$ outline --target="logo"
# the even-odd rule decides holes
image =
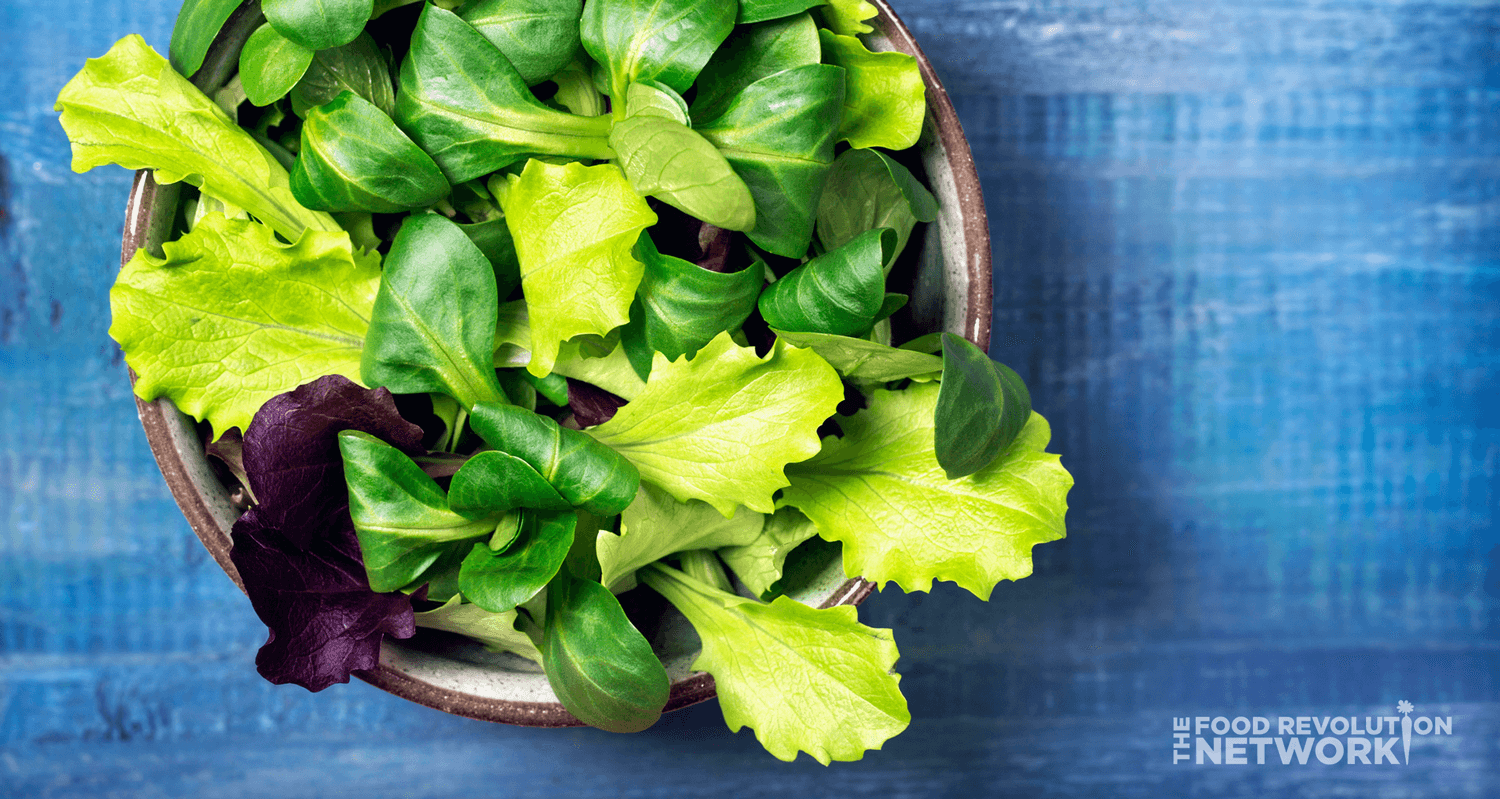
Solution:
[[[1281,765],[1307,765],[1312,757],[1327,766],[1343,762],[1352,765],[1406,765],[1409,761],[1412,736],[1452,735],[1452,717],[1410,717],[1416,708],[1409,702],[1401,699],[1395,716],[1311,717],[1307,716],[1245,717],[1173,717],[1173,764],[1189,762],[1198,765],[1264,765],[1279,760]]]

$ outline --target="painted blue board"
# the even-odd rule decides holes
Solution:
[[[166,0],[41,4],[2,0],[0,13],[0,293],[0,795],[24,797],[739,796],[804,795],[1099,797],[1491,797],[1500,794],[1500,232],[1500,4],[1477,2],[897,2],[947,83],[972,142],[986,192],[997,266],[993,355],[1023,374],[1074,477],[1068,540],[1037,548],[1034,576],[999,587],[988,605],[946,585],[927,595],[880,594],[861,609],[865,623],[895,628],[913,728],[858,764],[777,763],[747,733],[728,734],[713,703],[674,714],[643,735],[515,729],[447,716],[356,683],[314,695],[261,682],[251,665],[264,628],[187,529],[161,482],[136,421],[119,355],[105,334],[128,175],[119,169],[74,176],[51,103],[66,78],[129,31],[164,50],[176,7]],[[1266,763],[1173,763],[1174,718],[1394,716],[1398,700],[1452,722],[1452,735],[1414,735],[1408,765],[1282,765],[1273,744]]]

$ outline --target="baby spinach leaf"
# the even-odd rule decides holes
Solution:
[[[638,467],[642,478],[659,486],[680,501],[702,499],[728,518],[739,504],[764,514],[773,511],[772,494],[787,484],[782,467],[810,457],[820,449],[816,428],[833,413],[844,392],[836,373],[817,354],[776,344],[764,359],[756,356],[754,348],[737,346],[727,333],[720,333],[693,357],[669,361],[658,352],[646,387],[611,419],[590,431],[593,436],[622,454]]]
[[[714,678],[725,722],[733,732],[750,725],[765,749],[781,760],[792,761],[803,750],[819,762],[860,760],[866,750],[875,749],[908,726],[911,714],[898,686],[900,676],[891,672],[899,656],[890,630],[859,625],[855,607],[844,605],[821,609],[809,608],[781,595],[768,605],[715,589],[671,568],[656,563],[640,573],[642,581],[667,598],[691,622],[703,642],[703,651],[691,668],[709,672]]]
[[[609,73],[612,98],[624,98],[628,84],[645,80],[659,80],[680,93],[686,92],[717,48],[734,26],[738,4],[731,2],[702,2],[698,0],[589,0],[582,13],[581,34],[583,48]],[[623,106],[616,105],[616,118],[623,116]]]
[[[456,543],[489,536],[495,529],[498,517],[472,520],[451,511],[443,490],[407,455],[370,434],[350,429],[338,435],[349,492],[350,509],[371,588],[378,592],[398,590],[413,583],[447,551]]]
[[[1000,579],[1017,580],[1032,573],[1031,548],[1037,544],[1063,538],[1066,495],[1074,481],[1055,456],[1044,451],[1051,433],[1046,421],[1034,412],[1021,434],[1001,456],[971,476],[949,481],[935,458],[933,418],[940,388],[931,383],[913,385],[899,392],[873,391],[868,408],[839,421],[844,437],[825,439],[819,455],[787,469],[791,483],[780,503],[796,507],[814,521],[822,538],[843,542],[844,570],[882,585],[893,580],[907,591],[929,591],[933,579],[951,580],[985,600]]]
[[[475,604],[463,603],[461,596],[453,596],[441,607],[414,614],[415,626],[461,634],[478,641],[491,651],[513,653],[541,665],[541,654],[527,634],[516,628],[518,613],[515,609],[502,613],[492,613]]]
[[[895,231],[885,228],[865,232],[839,248],[824,254],[794,269],[761,292],[758,308],[770,327],[782,330],[856,336],[868,330],[881,310],[885,298],[883,265],[893,255],[896,239]]]
[[[528,85],[535,85],[548,79],[572,61],[579,48],[579,22],[584,0],[478,0],[463,6],[459,15],[482,34],[501,51]]]
[[[622,513],[620,535],[602,531],[597,537],[597,553],[602,573],[601,582],[613,590],[624,590],[633,584],[632,576],[636,570],[667,555],[693,549],[708,549],[747,544],[755,540],[765,521],[765,515],[739,506],[728,519],[708,503],[696,500],[680,503],[664,490],[649,483],[642,483],[635,500]]]
[[[347,91],[325,104],[309,110],[302,126],[300,152],[291,176],[291,191],[303,205],[320,210],[395,213],[428,206],[450,193],[450,185],[437,165],[398,128],[385,113],[361,96]]]
[[[747,544],[720,548],[717,554],[734,572],[741,582],[762,598],[768,596],[782,576],[788,554],[798,546],[817,535],[816,526],[796,508],[784,507],[767,519],[759,535]]]
[[[556,110],[538,101],[501,52],[483,35],[450,11],[429,4],[424,8],[413,33],[410,50],[401,68],[395,120],[438,163],[453,184],[490,173],[534,153],[586,159],[607,159],[615,157],[607,142],[612,123],[608,117],[583,117]]]
[[[289,189],[287,171],[249,133],[235,125],[216,104],[175,71],[136,34],[119,40],[104,57],[93,59],[61,90],[55,106],[72,145],[74,172],[85,172],[99,165],[113,163],[129,169],[152,169],[159,184],[187,181],[209,195],[253,214],[290,241],[296,241],[305,230],[341,231],[333,217],[301,207]]]
[[[808,13],[788,18],[759,24],[738,26],[714,55],[695,84],[695,98],[692,109],[693,117],[700,120],[712,119],[722,114],[736,94],[756,81],[787,69],[821,63],[821,47],[816,26]]]
[[[292,109],[298,116],[305,117],[309,109],[329,102],[344,91],[350,91],[368,100],[388,116],[394,115],[395,92],[388,64],[370,34],[363,33],[352,42],[344,46],[317,51],[306,72],[290,92]]]
[[[578,516],[573,512],[549,513],[528,510],[523,512],[519,534],[512,543],[501,551],[495,551],[483,543],[475,544],[463,562],[459,577],[459,586],[464,597],[485,610],[500,613],[512,610],[537,595],[558,573],[573,543]]]
[[[643,196],[653,196],[705,222],[730,230],[747,230],[755,226],[755,203],[748,187],[713,144],[669,113],[677,110],[685,121],[686,109],[677,97],[646,84],[634,83],[628,89],[627,116],[615,124],[609,138],[610,145],[618,155],[618,161],[635,190]]]
[[[313,51],[284,37],[268,24],[263,24],[251,34],[241,51],[239,61],[239,76],[247,99],[254,105],[260,107],[266,106],[286,95],[303,76],[313,59]]]
[[[992,360],[974,344],[960,337],[944,332],[942,381],[935,411],[935,456],[950,480],[970,475],[985,467],[1008,448],[1031,418],[1031,400],[1024,382],[1013,370]]]
[[[512,405],[482,403],[474,407],[470,420],[471,427],[491,446],[515,456],[537,471],[567,502],[602,517],[614,516],[630,504],[636,494],[640,479],[639,473],[630,462],[586,433],[560,427],[554,420]]]
[[[519,175],[510,175],[501,203],[514,240],[521,269],[521,283],[530,315],[530,360],[527,368],[533,375],[544,376],[552,371],[562,341],[584,334],[605,335],[629,320],[629,308],[645,267],[630,254],[641,231],[658,221],[642,197],[636,193],[618,167],[610,163],[588,168],[576,163],[553,165],[532,159]]]
[[[752,267],[729,273],[712,272],[676,257],[660,254],[648,233],[642,233],[635,252],[646,265],[630,324],[623,329],[622,344],[633,368],[644,379],[649,375],[654,352],[660,352],[670,360],[685,355],[690,357],[721,332],[737,330],[753,310],[764,281],[763,274]]]
[[[165,243],[160,260],[141,250],[123,268],[109,294],[113,320],[110,330],[138,377],[134,390],[144,400],[167,396],[184,412],[210,423],[216,435],[231,427],[246,428],[257,409],[268,399],[324,375],[337,374],[355,379],[380,275],[378,255],[352,252],[347,234],[309,231],[291,246],[279,243],[271,229],[251,220],[233,220],[211,213],[178,241]]]
[[[695,129],[716,146],[748,186],[755,201],[756,227],[747,233],[754,243],[777,254],[800,259],[806,252],[812,237],[814,220],[827,172],[834,159],[834,148],[844,101],[844,77],[840,68],[816,64],[780,71],[753,83],[734,95],[721,114],[709,120],[698,120]]]
[[[775,331],[776,336],[795,346],[811,348],[832,365],[846,379],[874,382],[885,382],[909,378],[926,382],[937,378],[944,366],[944,359],[928,354],[895,348],[858,338],[818,333]]]
[[[914,145],[920,135],[926,110],[924,85],[917,62],[912,56],[895,52],[871,52],[858,38],[820,30],[824,62],[842,67],[846,70],[846,86],[839,138],[857,148],[882,147],[893,150],[902,150]]]
[[[575,578],[565,567],[547,587],[546,608],[541,648],[544,668],[553,691],[567,710],[585,723],[614,732],[637,732],[654,725],[667,701],[670,687],[666,672],[647,641],[629,621],[615,596],[597,582]]]
[[[505,401],[492,365],[497,300],[493,270],[485,256],[454,223],[437,214],[406,217],[387,255],[361,361],[361,375],[368,384],[385,387],[398,394],[437,392],[447,394],[467,408],[484,401]]]
[[[937,218],[938,210],[935,198],[907,169],[882,152],[874,149],[849,149],[836,159],[828,176],[817,217],[817,236],[825,251],[837,248],[865,231],[882,227],[891,228],[896,232],[897,242],[888,264],[903,250],[917,222],[932,222]]]
[[[359,36],[373,12],[373,0],[262,0],[261,8],[269,23],[285,37],[311,50],[318,50],[346,45]]]
[[[827,0],[827,6],[817,9],[824,26],[837,34],[848,36],[871,33],[874,29],[864,22],[877,16],[879,10],[866,0]]]
[[[199,70],[211,45],[234,11],[242,4],[242,0],[184,0],[174,24],[169,46],[170,65],[182,76],[191,77]]]
[[[529,508],[547,510],[566,510],[572,507],[534,468],[523,460],[505,452],[487,451],[474,454],[453,476],[448,493],[450,509],[469,518],[480,519],[517,508]]]
[[[738,22],[742,24],[759,22],[779,19],[795,15],[824,4],[828,0],[740,0],[739,7]]]

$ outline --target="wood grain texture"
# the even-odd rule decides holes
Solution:
[[[1066,540],[1037,548],[1035,576],[999,587],[987,605],[945,584],[930,595],[879,594],[860,610],[865,623],[895,628],[913,728],[858,764],[777,763],[747,733],[728,734],[713,703],[677,712],[643,735],[505,728],[420,708],[356,682],[314,695],[259,680],[252,659],[265,634],[248,605],[187,529],[150,459],[108,325],[107,297],[130,177],[123,169],[74,175],[51,102],[68,76],[130,31],[164,49],[177,3],[80,1],[66,7],[0,0],[0,29],[21,32],[0,49],[0,386],[0,795],[23,797],[739,796],[1312,797],[1489,797],[1500,794],[1500,120],[1500,4],[1480,2],[1033,2],[895,2],[945,81],[971,140],[987,197],[996,262],[994,356],[1018,369],[1076,479]],[[1417,739],[1410,767],[1171,765],[1172,716],[1389,714],[1399,698],[1454,719],[1453,737]]]

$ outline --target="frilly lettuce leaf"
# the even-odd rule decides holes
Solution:
[[[878,15],[878,9],[866,0],[829,0],[826,7],[818,9],[818,13],[824,25],[835,33],[848,36],[871,33],[874,29],[864,22]]]
[[[835,370],[812,351],[788,347],[779,342],[765,358],[757,357],[753,348],[739,347],[722,332],[690,359],[669,360],[657,353],[646,388],[610,420],[590,430],[593,436],[621,453],[638,467],[643,480],[654,483],[680,501],[702,499],[728,518],[737,504],[765,514],[773,511],[772,493],[788,484],[782,468],[815,455],[820,446],[815,429],[833,413],[844,392]]]
[[[630,253],[642,231],[658,220],[618,167],[610,163],[587,168],[577,163],[554,165],[532,159],[520,174],[510,176],[501,202],[521,266],[522,289],[529,309],[531,338],[529,371],[540,378],[552,372],[562,341],[583,334],[604,335],[629,321],[629,309],[645,267]]]
[[[783,574],[788,554],[800,544],[817,535],[816,526],[796,508],[784,507],[767,519],[758,536],[746,544],[725,547],[718,550],[718,554],[741,581],[759,596],[766,596]]]
[[[640,573],[642,581],[663,595],[688,618],[703,641],[703,651],[691,668],[713,674],[726,724],[733,732],[750,725],[763,746],[778,759],[792,761],[803,750],[820,762],[860,760],[866,750],[876,749],[910,724],[910,712],[898,686],[900,676],[891,672],[899,655],[890,630],[859,625],[855,608],[846,605],[813,610],[784,596],[765,604],[714,589],[670,568],[657,563]]]
[[[917,62],[912,56],[895,52],[871,52],[858,38],[820,30],[824,63],[840,66],[846,70],[843,114],[838,136],[856,148],[879,147],[900,150],[913,146],[920,135],[926,108],[924,85]]]
[[[565,342],[560,346],[556,361],[552,366],[553,373],[590,383],[628,400],[638,395],[645,387],[645,383],[632,368],[623,347],[617,346],[604,356],[594,356],[579,342]],[[531,338],[529,315],[524,301],[515,301],[499,306],[494,363],[498,367],[527,367],[531,357],[529,349]]]
[[[416,626],[461,634],[478,641],[491,651],[511,652],[541,665],[541,653],[526,633],[516,628],[519,613],[513,609],[503,613],[492,613],[474,604],[462,603],[462,597],[454,596],[443,605],[435,609],[414,614]]]
[[[893,580],[906,591],[929,591],[933,579],[951,580],[985,600],[999,580],[1018,580],[1032,573],[1031,547],[1063,537],[1067,493],[1074,481],[1055,456],[1044,451],[1051,434],[1046,420],[1034,413],[1017,439],[995,461],[971,476],[949,481],[936,459],[934,448],[934,413],[940,388],[929,382],[896,392],[875,390],[866,409],[839,421],[844,437],[826,439],[818,456],[787,469],[791,482],[779,504],[797,507],[816,523],[822,538],[843,542],[844,570],[882,585]]]
[[[268,399],[324,375],[337,374],[358,381],[359,363],[380,278],[379,255],[352,251],[347,234],[310,230],[291,246],[277,242],[270,228],[250,220],[233,220],[212,213],[178,241],[165,243],[160,260],[140,250],[121,271],[110,295],[113,322],[110,331],[138,376],[134,391],[145,400],[166,396],[185,412],[212,425],[215,437],[230,427],[246,428],[258,408]]]
[[[627,590],[634,582],[628,578],[638,569],[672,553],[694,549],[711,549],[749,544],[756,539],[765,521],[765,515],[739,507],[728,520],[713,507],[701,501],[680,502],[650,483],[642,483],[633,503],[623,511],[619,536],[604,530],[598,535],[596,551],[602,571],[602,583],[613,590]]]
[[[328,214],[303,208],[290,193],[288,171],[247,132],[236,126],[221,108],[180,75],[137,34],[123,37],[101,58],[87,60],[85,67],[60,91],[55,107],[72,146],[74,172],[82,172],[107,163],[131,169],[152,169],[157,183],[187,182],[227,204],[247,210],[290,241],[296,241],[305,230],[340,231],[338,223]]]

